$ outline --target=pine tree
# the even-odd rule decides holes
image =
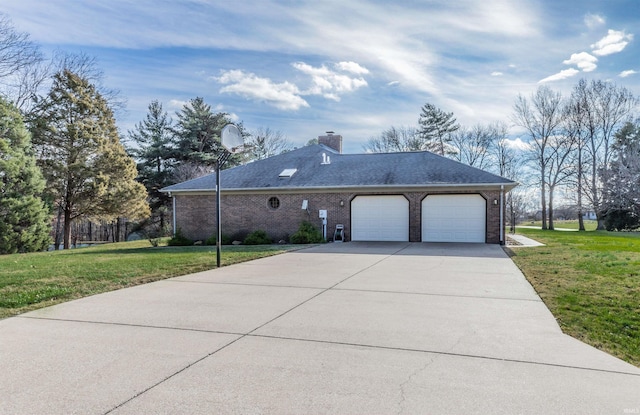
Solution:
[[[175,164],[173,142],[173,124],[171,119],[163,109],[162,104],[155,100],[150,103],[146,118],[135,126],[134,130],[128,132],[129,140],[135,143],[136,147],[130,150],[131,154],[138,160],[138,180],[146,187],[149,198],[149,202],[153,215],[159,222],[160,230],[165,228],[165,217],[170,205],[170,199],[166,193],[161,193],[160,189],[174,183],[172,171]]]
[[[182,165],[190,166],[196,169],[203,167],[213,167],[223,151],[221,143],[221,131],[225,125],[232,122],[228,114],[223,112],[213,113],[210,105],[206,104],[201,97],[190,100],[177,114],[176,143],[176,151],[175,158]],[[224,167],[229,167],[239,164],[240,159],[239,155],[234,155],[227,162]],[[238,125],[242,133],[242,125]]]
[[[24,125],[18,110],[0,98],[0,254],[40,251],[46,249],[50,243],[50,216],[49,211],[39,196],[45,187],[45,182],[33,156],[29,134]]]
[[[615,141],[612,147],[613,152],[604,191],[605,223],[607,230],[628,230],[640,227],[640,181],[640,127],[628,122],[615,134]]]
[[[456,122],[456,118],[453,117],[453,113],[447,113],[431,104],[427,102],[422,108],[419,120],[420,129],[419,132],[421,137],[424,142],[424,148],[435,153],[442,155],[449,155],[455,153],[448,146],[452,139],[451,134],[459,129],[459,125]]]
[[[55,75],[53,84],[48,95],[42,102],[37,119],[32,127],[35,147],[47,182],[47,189],[63,213],[64,221],[64,249],[70,248],[71,238],[71,223],[79,217],[110,220],[122,215],[132,220],[148,217],[149,211],[144,186],[134,181],[137,174],[134,161],[126,153],[120,141],[113,114],[106,101],[91,83],[69,70],[63,70]]]

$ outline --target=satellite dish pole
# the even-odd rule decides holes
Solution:
[[[244,147],[244,140],[238,127],[233,124],[228,124],[222,129],[221,136],[222,152],[218,157],[215,165],[216,169],[216,230],[217,234],[216,243],[216,262],[218,269],[221,265],[221,239],[222,235],[221,228],[221,201],[220,172],[221,166],[224,165],[231,155],[235,153],[241,152]]]

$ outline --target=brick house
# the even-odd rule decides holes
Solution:
[[[274,241],[285,240],[296,231],[302,221],[309,221],[322,229],[324,215],[327,240],[332,240],[337,225],[343,226],[344,241],[383,241],[504,243],[504,195],[518,183],[428,152],[379,153],[369,154],[342,154],[342,136],[330,134],[319,138],[319,143],[221,172],[221,232],[238,240],[254,230],[265,230]],[[214,234],[216,220],[215,173],[167,187],[162,190],[173,198],[174,214],[174,229],[180,229],[184,236],[196,240],[203,240]]]

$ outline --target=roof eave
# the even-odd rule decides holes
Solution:
[[[395,191],[425,189],[436,189],[440,190],[449,189],[457,189],[464,188],[472,190],[480,190],[493,189],[498,190],[502,189],[509,191],[520,184],[516,182],[509,182],[505,183],[464,183],[460,184],[450,183],[424,184],[394,185],[360,185],[338,186],[280,187],[237,188],[222,188],[222,193],[263,193],[284,192],[289,193],[328,192],[362,190],[371,192],[376,190],[385,191],[393,190]],[[215,194],[216,189],[161,189],[161,192],[172,194]]]

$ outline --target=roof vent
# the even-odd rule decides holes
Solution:
[[[331,163],[330,158],[326,153],[322,153],[322,160],[321,164],[324,165],[332,164]]]
[[[291,177],[295,172],[296,174],[297,169],[293,168],[289,168],[291,169],[284,169],[279,175],[280,178],[287,178]]]

